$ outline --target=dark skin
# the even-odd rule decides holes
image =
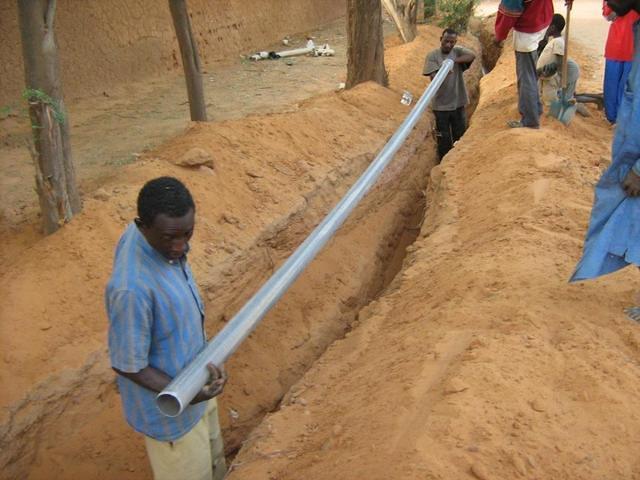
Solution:
[[[615,12],[617,16],[625,16],[629,11],[634,10],[640,14],[640,0],[607,0],[607,3],[611,9]],[[622,183],[622,188],[628,196],[635,197],[640,196],[640,176],[636,174],[632,169],[626,176]]]
[[[547,30],[546,35],[545,33],[545,38],[556,38],[561,36],[562,32],[555,24],[551,24]],[[559,72],[562,64],[563,57],[560,55],[555,55],[555,62]],[[543,69],[541,68],[536,70],[539,77],[543,77]]]
[[[452,51],[457,42],[457,35],[455,34],[446,33],[441,36],[441,52],[445,55],[449,55]],[[472,53],[466,53],[451,59],[457,64],[468,64],[472,63],[475,59],[475,55]],[[429,75],[432,80],[437,72],[435,72]]]
[[[157,214],[151,225],[146,225],[136,218],[136,224],[148,243],[168,260],[177,261],[183,258],[186,252],[188,243],[193,234],[195,223],[194,212],[192,208],[188,213],[181,217],[171,217],[164,214]],[[124,372],[114,368],[117,373],[143,387],[155,392],[160,392],[171,382],[172,378],[164,372],[152,366],[148,366],[135,373]],[[210,375],[209,381],[190,403],[194,404],[209,400],[220,394],[223,390],[228,377],[224,369],[211,363],[207,365]]]

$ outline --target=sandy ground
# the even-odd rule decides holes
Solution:
[[[9,261],[0,279],[4,296],[0,334],[3,341],[0,404],[0,466],[3,478],[148,478],[149,474],[141,439],[125,424],[105,352],[106,322],[102,299],[115,243],[125,224],[133,218],[135,196],[142,183],[154,175],[169,174],[185,179],[198,203],[198,229],[193,246],[192,264],[207,305],[209,334],[218,330],[296,246],[360,174],[409,110],[399,102],[403,90],[408,89],[417,96],[427,83],[420,74],[424,52],[436,46],[439,30],[429,28],[417,42],[388,49],[387,63],[393,88],[389,90],[369,83],[348,92],[319,95],[286,112],[252,115],[241,119],[196,125],[116,172],[95,194],[86,197],[84,212],[64,229],[28,247],[21,261]],[[226,444],[232,453],[267,412],[276,409],[282,397],[332,341],[343,336],[362,308],[394,277],[400,264],[395,250],[417,231],[429,169],[434,163],[431,117],[426,115],[380,183],[341,232],[227,365],[232,379],[220,404]],[[194,147],[208,151],[214,160],[199,168],[180,168],[173,163]],[[481,66],[477,64],[468,74],[478,80]]]
[[[595,180],[608,161],[611,132],[598,112],[565,128],[547,118],[540,132],[504,131],[504,121],[516,115],[512,56],[507,51],[496,69],[482,81],[482,97],[469,132],[443,164],[432,172],[424,224],[397,278],[408,230],[420,228],[427,176],[434,159],[430,117],[423,120],[394,165],[347,226],[228,365],[232,380],[221,399],[226,442],[232,451],[246,442],[235,462],[232,478],[594,478],[640,478],[638,455],[640,417],[633,412],[640,395],[640,338],[637,328],[621,314],[638,282],[631,271],[579,287],[565,282],[579,254]],[[102,292],[109,273],[113,247],[126,222],[131,221],[136,191],[149,177],[169,173],[185,179],[197,198],[200,218],[192,263],[207,302],[209,334],[218,330],[313,227],[366,166],[408,111],[398,101],[404,88],[417,95],[425,85],[419,71],[424,53],[437,45],[438,29],[426,29],[417,43],[392,47],[386,55],[392,90],[366,85],[342,94],[329,93],[344,74],[344,58],[298,60],[294,63],[237,64],[219,104],[227,106],[227,120],[192,127],[159,147],[151,146],[184,128],[186,109],[178,76],[154,85],[129,87],[136,101],[124,101],[127,92],[108,92],[101,114],[93,103],[77,110],[78,150],[87,149],[88,176],[84,178],[85,212],[59,233],[42,240],[35,230],[33,201],[25,186],[32,173],[16,164],[3,188],[17,209],[3,213],[3,233],[13,233],[3,254],[1,348],[0,478],[149,478],[142,442],[124,422],[106,358]],[[9,132],[0,159],[11,167],[24,131],[18,118],[4,119]],[[576,49],[589,91],[599,88],[596,50]],[[214,160],[206,166],[187,170],[172,163],[195,146],[207,150]],[[261,80],[274,87],[268,95],[256,95]],[[135,116],[117,118],[113,105]],[[295,89],[279,88],[278,77]],[[303,65],[307,74],[289,74]],[[101,171],[100,158],[112,162]],[[274,412],[248,437],[268,412]]]
[[[420,237],[412,246],[401,271],[384,295],[359,312],[358,327],[331,347],[290,392],[280,410],[268,416],[235,459],[231,479],[389,479],[640,479],[640,413],[640,328],[622,314],[640,285],[637,272],[630,269],[599,280],[575,285],[566,283],[580,255],[596,180],[609,160],[610,131],[602,117],[576,118],[568,128],[546,117],[540,130],[506,130],[505,121],[516,116],[513,53],[507,50],[492,73],[481,81],[481,99],[466,136],[432,173],[427,198],[428,207]]]
[[[71,102],[68,109],[72,132],[72,148],[82,193],[88,193],[96,189],[120,167],[129,164],[163,141],[182,132],[188,123],[189,115],[183,76],[177,70],[160,77],[155,77],[106,90],[99,95]],[[319,30],[310,32],[318,42],[326,42],[335,47],[335,57],[295,57],[291,66],[282,61],[266,62],[243,61],[239,56],[232,64],[210,64],[205,67],[204,85],[210,119],[216,121],[241,118],[251,113],[259,113],[296,110],[298,102],[317,94],[334,90],[346,73],[346,44],[343,19]],[[26,120],[26,114],[18,108],[14,108],[11,115],[0,119],[0,164],[4,173],[0,181],[0,193],[5,200],[0,208],[0,232],[4,235],[21,233],[25,246],[40,238],[39,232],[37,199],[32,186],[34,172],[31,159],[25,144],[30,134]],[[293,47],[300,45],[306,41],[302,34],[292,38]],[[32,236],[24,237],[25,230],[32,232]],[[282,49],[283,45],[270,45],[275,49]]]

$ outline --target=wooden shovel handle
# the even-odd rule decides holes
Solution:
[[[561,85],[563,90],[566,90],[567,86],[568,61],[569,47],[570,20],[571,9],[572,7],[570,0],[566,7],[566,22],[564,44],[564,52],[562,66],[562,83]]]

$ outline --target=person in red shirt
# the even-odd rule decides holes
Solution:
[[[538,87],[538,79],[536,69],[538,44],[544,37],[545,31],[551,22],[554,11],[552,0],[502,0],[499,6],[495,24],[495,43],[500,43],[506,39],[510,31],[514,31],[513,35],[514,47],[516,58],[516,70],[518,93],[518,107],[522,119],[509,121],[508,125],[513,128],[522,127],[539,128],[542,109]]]
[[[633,56],[634,45],[633,24],[640,19],[640,15],[633,10],[621,18],[617,16],[605,1],[603,5],[603,16],[611,23],[605,47],[605,69],[603,90],[605,113],[607,120],[611,123],[616,123],[618,109],[631,68]]]

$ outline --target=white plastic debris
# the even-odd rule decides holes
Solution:
[[[274,59],[305,55],[311,55],[316,57],[323,56],[331,56],[335,55],[335,51],[326,43],[317,47],[311,38],[307,41],[306,47],[276,52],[274,51],[266,52],[268,51],[261,51],[249,56],[250,59],[256,61],[266,59]]]
[[[337,87],[336,90],[336,91],[340,91],[345,89],[346,87],[346,83],[344,82],[340,82]]]
[[[407,105],[411,105],[413,99],[413,95],[408,91],[404,90],[402,95],[400,103],[409,106]]]
[[[332,56],[336,53],[335,52],[332,48],[330,48],[329,44],[324,44],[320,46],[313,49],[314,56]]]

